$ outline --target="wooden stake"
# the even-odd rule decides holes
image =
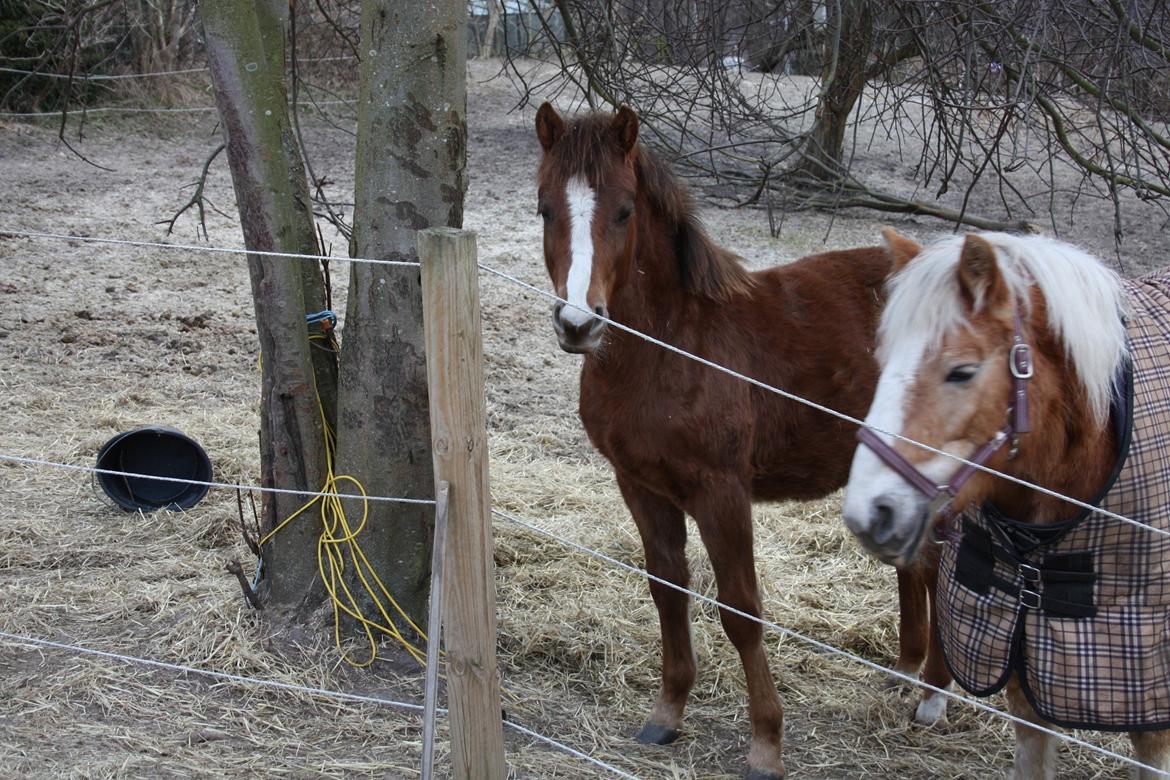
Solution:
[[[447,658],[447,684],[452,747],[452,776],[457,780],[501,780],[505,778],[499,675],[495,649],[496,633],[494,569],[483,388],[482,341],[474,232],[437,228],[419,232],[433,458],[436,480],[449,481],[448,542],[444,570],[443,628]]]
[[[431,567],[431,579],[429,617],[427,627],[428,637],[424,703],[423,746],[421,780],[431,780],[433,769],[435,723],[437,704],[438,672],[441,637],[441,607],[443,591],[443,566],[447,542],[447,516],[449,485],[446,481],[440,481],[436,495],[435,523]]]

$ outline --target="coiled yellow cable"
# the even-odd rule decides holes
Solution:
[[[319,503],[322,529],[317,546],[318,568],[321,580],[330,596],[334,613],[334,631],[335,643],[343,660],[357,668],[369,667],[377,658],[377,632],[395,639],[418,663],[425,665],[425,652],[404,636],[390,616],[391,608],[425,643],[428,637],[405,612],[389,592],[360,547],[357,539],[367,524],[369,505],[364,487],[359,480],[350,475],[334,475],[335,434],[328,423],[314,377],[314,390],[323,427],[326,464],[326,478],[320,492],[338,494],[343,483],[347,483],[362,496],[362,516],[356,527],[351,528],[341,498],[336,495],[315,497],[283,520],[260,539],[261,547],[295,519]],[[354,659],[344,648],[341,639],[341,614],[349,616],[361,626],[369,644],[369,654],[362,660]],[[380,621],[366,616],[345,578],[347,559],[351,562],[354,574],[379,614]],[[335,354],[339,348],[331,333],[309,336],[310,340],[324,340]]]

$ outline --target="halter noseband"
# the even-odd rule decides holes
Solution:
[[[928,520],[940,514],[944,517],[941,526],[936,528],[936,536],[943,540],[954,540],[958,533],[950,524],[953,517],[951,505],[964,484],[1008,441],[1013,442],[1009,457],[1014,457],[1018,448],[1018,435],[1031,431],[1028,409],[1027,382],[1033,375],[1034,368],[1030,347],[1023,339],[1022,324],[1017,310],[1014,314],[1014,328],[1013,341],[1009,354],[1008,365],[1013,381],[1012,400],[1008,410],[1008,422],[965,463],[957,470],[946,484],[938,485],[885,442],[869,428],[861,427],[856,435],[860,443],[870,448],[877,457],[925,496],[930,501]]]

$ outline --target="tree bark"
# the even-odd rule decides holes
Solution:
[[[877,12],[873,0],[828,0],[821,94],[813,126],[810,130],[802,158],[794,170],[816,181],[831,182],[838,180],[845,172],[843,157],[846,131],[849,125],[849,116],[866,84],[869,57],[874,48],[874,32]]]
[[[207,53],[246,246],[251,250],[317,254],[318,248],[304,172],[287,113],[283,82],[284,32],[279,1],[205,0],[199,4]],[[305,321],[306,311],[323,308],[324,294],[319,271],[313,261],[250,255],[248,259],[262,361],[261,421],[260,434],[262,486],[313,491],[321,489],[326,477],[324,426],[316,389],[331,395],[334,359],[324,354],[314,362]],[[316,549],[319,525],[312,516],[289,525],[264,545],[265,572],[261,593],[267,605],[296,618],[325,595],[317,576]],[[302,495],[264,494],[264,530],[270,530],[309,500]]]
[[[462,226],[466,154],[466,94],[467,4],[459,0],[427,4],[366,0],[361,14],[362,57],[358,115],[353,253],[365,257],[418,262],[416,231],[431,226]],[[359,478],[370,495],[428,498],[434,496],[419,268],[356,264],[352,270],[346,316],[339,394],[338,471]],[[394,597],[419,626],[426,617],[432,521],[431,508],[372,501],[362,547]],[[358,512],[355,501],[346,510]]]
[[[314,219],[303,151],[298,143],[295,129],[286,115],[282,125],[281,142],[288,180],[294,202],[288,206],[303,213],[297,224],[297,245],[311,247],[299,251],[306,254],[324,254],[316,235]],[[287,0],[254,0],[267,63],[285,106],[288,102],[284,79],[290,6]],[[328,349],[331,342],[319,341],[310,351],[317,388],[325,418],[330,430],[336,431],[338,368],[338,355]],[[289,261],[300,272],[306,314],[323,311],[328,304],[320,263],[306,260]]]

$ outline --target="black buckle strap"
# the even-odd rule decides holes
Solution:
[[[992,529],[1000,533],[994,534],[964,518],[964,528],[957,555],[955,577],[961,585],[979,594],[987,594],[992,588],[1015,597],[1020,607],[1040,611],[1054,618],[1084,618],[1096,615],[1094,588],[1097,576],[1094,570],[1092,553],[1086,552],[1048,554],[1040,564],[1028,561],[1009,547],[1004,533],[992,523]],[[1006,565],[1016,576],[1005,577],[996,571],[996,562]]]
[[[1041,609],[1043,604],[1043,599],[1042,594],[1028,589],[1026,587],[1022,587],[1019,592],[1018,596],[1020,604],[1024,607],[1030,609]]]

